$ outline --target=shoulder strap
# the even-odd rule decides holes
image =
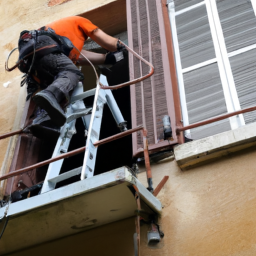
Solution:
[[[37,32],[39,32],[38,35],[46,35],[50,37],[56,42],[59,44],[60,48],[61,51],[67,56],[69,56],[69,54],[74,47],[74,46],[69,38],[65,37],[66,36],[61,36],[55,33],[55,31],[49,27],[46,31],[44,26]]]

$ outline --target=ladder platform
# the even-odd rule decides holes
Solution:
[[[160,201],[149,192],[129,171],[125,166],[120,168],[76,182],[66,186],[20,201],[11,204],[8,212],[9,220],[6,230],[1,240],[0,255],[3,255],[43,243],[92,229],[106,224],[132,217],[136,215],[137,206],[134,194],[136,189],[140,195],[142,211],[148,212],[150,214],[154,213],[160,215],[162,207]],[[0,208],[0,217],[4,216],[5,208]],[[2,226],[4,221],[0,220],[0,226]]]

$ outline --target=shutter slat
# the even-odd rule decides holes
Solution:
[[[195,70],[184,74],[184,83],[185,87],[186,99],[188,111],[189,123],[192,124],[201,121],[223,114],[227,113],[227,110],[223,91],[217,63],[212,64]],[[231,129],[228,118],[222,122],[218,122],[214,123],[191,130],[191,135],[192,139],[197,139],[223,132]]]
[[[215,58],[215,54],[212,37],[211,35],[208,18],[205,4],[182,14],[176,16],[176,22],[178,39],[182,66],[183,69],[208,60]]]
[[[222,27],[226,45],[227,47],[227,51],[230,52],[256,43],[256,18],[252,6],[251,1],[245,0],[217,0],[217,6]]]
[[[136,116],[136,118],[133,117],[133,127],[137,125],[144,124],[148,132],[148,137],[149,147],[157,148],[159,142],[159,148],[168,146],[168,142],[162,143],[164,139],[162,119],[164,115],[173,115],[168,108],[172,108],[168,104],[174,104],[167,101],[166,82],[169,78],[169,82],[168,86],[171,86],[170,75],[170,69],[169,62],[163,59],[168,58],[165,34],[164,33],[163,15],[159,15],[159,11],[161,7],[160,1],[152,0],[127,0],[127,11],[131,13],[131,22],[128,21],[128,33],[132,38],[128,39],[132,41],[133,49],[140,54],[144,58],[152,63],[154,67],[154,75],[147,79],[135,85],[135,90],[131,90],[131,99],[135,98],[136,108],[132,114]],[[142,62],[138,61],[134,58],[131,58],[132,64],[130,64],[133,69],[134,78],[138,78],[142,75],[148,74],[150,68]],[[141,135],[139,132],[136,136],[133,136],[134,150],[134,154],[143,146]],[[173,95],[169,95],[170,102]],[[164,50],[161,45],[165,44]],[[167,68],[169,73],[165,72]],[[163,66],[165,62],[166,67]]]
[[[247,52],[234,56],[230,58],[230,62],[238,95],[239,101],[240,101],[240,105],[242,109],[250,107],[256,106],[256,52],[256,48]],[[256,121],[256,112],[254,111],[243,114],[246,124]]]

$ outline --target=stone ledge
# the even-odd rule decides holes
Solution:
[[[174,150],[175,159],[179,167],[183,170],[188,169],[200,164],[228,154],[234,152],[256,145],[256,123],[251,123],[253,124],[246,125],[237,129],[229,131],[198,140],[194,141],[184,144],[176,146]]]

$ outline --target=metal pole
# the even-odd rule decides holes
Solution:
[[[152,174],[150,164],[150,162],[148,150],[148,141],[146,135],[147,137],[147,130],[145,129],[143,129],[143,139],[144,151],[144,155],[146,171],[147,178],[148,184],[148,189],[151,193],[152,192],[155,190],[153,189]]]
[[[84,151],[85,151],[86,147],[82,147],[82,148],[77,149],[67,153],[65,153],[56,157],[46,160],[30,166],[12,172],[7,174],[0,177],[0,181],[15,176],[19,175],[26,172],[43,166],[48,164],[59,160],[65,158],[78,154]]]
[[[143,126],[142,125],[137,127],[126,131],[115,135],[101,140],[94,143],[94,146],[99,146],[108,142],[113,141],[126,136],[138,131],[139,131],[143,129]]]
[[[23,129],[22,129],[12,132],[4,134],[0,136],[0,140],[4,139],[5,138],[10,137],[14,135],[19,134],[23,132]]]
[[[12,172],[7,174],[0,177],[0,181],[3,180],[7,179],[11,177],[16,176],[31,170],[41,167],[45,165],[59,160],[65,158],[81,153],[86,150],[86,147],[81,147],[81,148],[62,154],[58,156],[41,162]],[[94,143],[94,146],[99,146],[104,144],[118,139],[129,135],[133,133],[143,129],[143,126],[139,126],[137,127],[129,130],[115,135],[102,140],[98,141]]]
[[[164,177],[160,182],[155,189],[153,193],[154,197],[155,195],[156,197],[161,190],[169,178],[169,176],[164,176]]]
[[[215,117],[209,119],[193,124],[187,126],[181,127],[176,128],[176,133],[177,135],[181,132],[186,130],[194,128],[208,124],[225,119],[233,116],[236,115],[248,112],[254,111],[256,110],[256,106],[255,106],[253,107],[252,107],[237,111],[230,113]]]

